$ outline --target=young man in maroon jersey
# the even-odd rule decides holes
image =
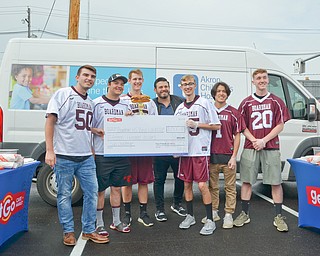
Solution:
[[[239,107],[239,111],[243,115],[247,128],[244,132],[246,138],[243,152],[241,156],[240,165],[240,175],[242,183],[241,192],[242,213],[234,220],[234,225],[240,227],[250,222],[249,211],[249,203],[252,192],[252,186],[256,181],[260,165],[263,173],[263,184],[267,184],[271,185],[272,193],[276,214],[273,224],[276,226],[278,231],[288,231],[288,227],[284,220],[285,219],[282,215],[283,189],[282,191],[281,164],[279,148],[280,144],[278,134],[284,129],[284,123],[290,119],[290,115],[286,106],[282,100],[268,91],[268,87],[269,81],[267,71],[263,69],[258,69],[253,72],[253,78],[252,82],[256,88],[256,92],[243,100]]]
[[[225,216],[223,220],[223,228],[233,228],[233,221],[232,214],[234,213],[236,205],[236,160],[240,142],[240,133],[246,128],[243,118],[237,109],[227,104],[227,100],[231,93],[230,87],[225,82],[218,82],[212,87],[211,94],[214,100],[214,107],[217,112],[222,127],[218,130],[212,131],[210,167],[210,175],[209,188],[212,200],[213,220],[216,221],[221,220],[218,214],[219,200],[219,173],[223,172],[224,176],[225,202]],[[206,218],[201,221],[205,222]]]

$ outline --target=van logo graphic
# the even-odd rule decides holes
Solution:
[[[3,199],[3,200],[0,201],[0,224],[5,224],[10,220],[11,216],[22,210],[24,208],[25,198],[25,192],[23,191],[24,192],[19,192],[15,194],[10,193],[10,192],[5,195]]]

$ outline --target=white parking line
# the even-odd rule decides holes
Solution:
[[[80,256],[82,253],[87,242],[87,240],[83,240],[82,237],[82,233],[81,231],[79,238],[77,239],[77,243],[74,247],[70,255],[71,256]]]
[[[297,217],[299,216],[299,213],[292,209],[284,205],[282,205],[282,209],[293,215]],[[253,193],[263,199],[267,201],[272,204],[273,204],[273,200],[270,198],[258,192],[256,192],[252,190],[252,194]],[[236,182],[237,185],[241,187],[241,183],[240,182]]]

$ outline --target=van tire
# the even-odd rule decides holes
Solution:
[[[42,163],[38,171],[37,180],[36,185],[37,183],[37,190],[40,196],[44,201],[50,205],[55,206],[57,206],[57,186],[55,180],[55,175],[53,169],[48,165],[44,163]],[[74,177],[72,195],[72,205],[80,203],[82,200],[83,193],[80,187],[80,184],[76,177]]]

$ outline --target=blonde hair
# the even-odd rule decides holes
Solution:
[[[136,74],[142,76],[143,78],[143,74],[141,70],[139,69],[134,69],[136,70],[131,70],[128,75],[128,78],[131,79],[132,75],[132,74]]]
[[[181,77],[180,83],[185,81],[188,80],[193,80],[195,83],[196,81],[193,75],[187,74],[188,75],[183,75],[185,76]]]

